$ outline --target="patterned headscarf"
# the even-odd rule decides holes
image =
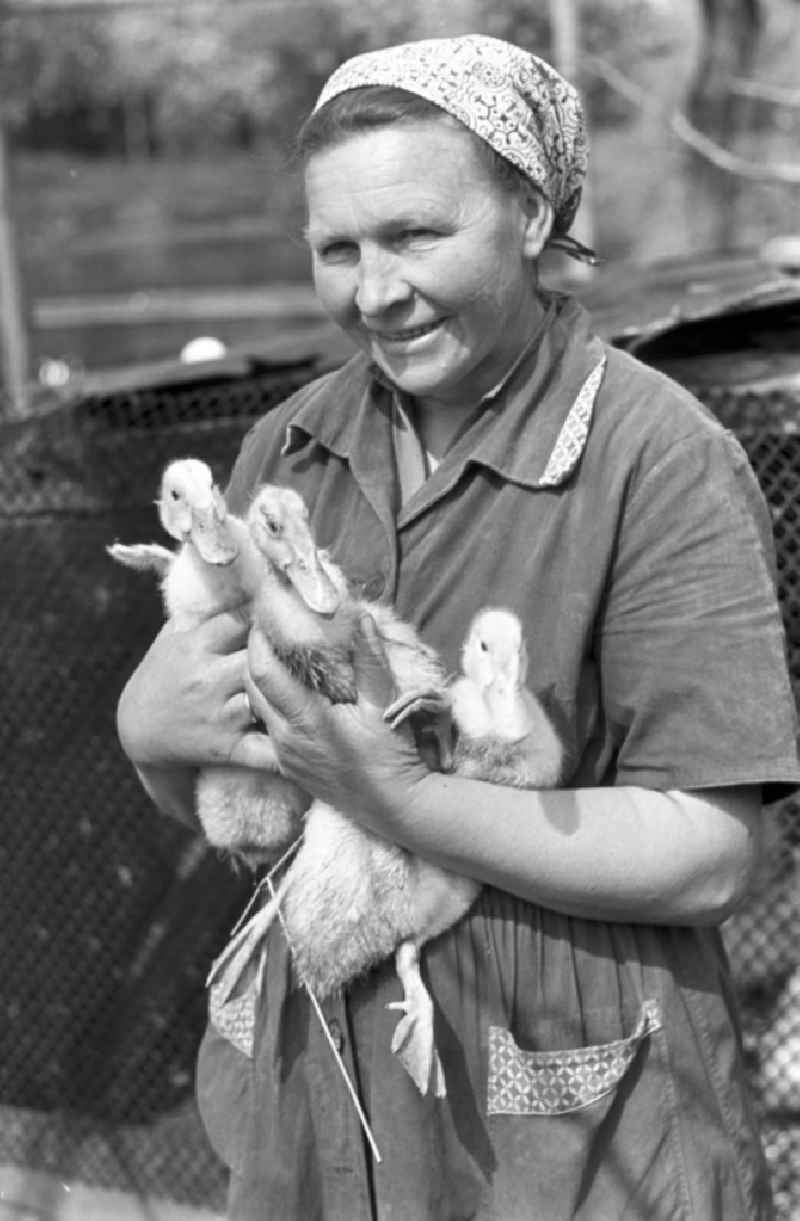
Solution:
[[[574,219],[587,166],[587,144],[582,106],[577,91],[546,62],[510,43],[485,35],[466,35],[462,37],[427,39],[364,53],[345,61],[330,77],[317,100],[315,112],[340,93],[366,86],[381,85],[400,88],[429,100],[460,121],[518,169],[540,190],[554,208],[554,236],[565,237]]]

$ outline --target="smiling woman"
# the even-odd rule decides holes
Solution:
[[[552,208],[537,191],[508,193],[494,181],[469,132],[446,121],[427,120],[355,135],[311,157],[306,172],[309,238],[316,291],[327,312],[401,390],[415,398],[417,427],[427,448],[441,456],[465,410],[475,406],[506,375],[544,316],[545,307],[537,291],[536,263],[552,226]]]
[[[520,625],[500,650],[557,731],[565,761],[559,788],[511,786],[500,767],[487,780],[463,768],[447,775],[382,717],[364,684],[354,702],[334,703],[290,676],[255,627],[245,650],[242,623],[209,622],[193,633],[161,632],[127,686],[118,708],[121,739],[153,798],[166,811],[190,811],[195,770],[211,760],[251,761],[262,729],[233,715],[245,687],[286,778],[368,831],[481,886],[471,910],[424,949],[422,961],[447,1095],[422,1093],[394,1053],[398,985],[391,963],[379,964],[314,1010],[294,981],[291,950],[277,925],[270,929],[266,956],[236,998],[241,1030],[210,1021],[198,1067],[199,1100],[210,1138],[231,1169],[231,1221],[356,1221],[556,1218],[613,1221],[767,1221],[771,1213],[764,1163],[748,1099],[727,966],[716,927],[743,897],[759,845],[760,799],[781,796],[800,782],[793,706],[774,587],[770,520],[742,449],[683,389],[598,340],[577,303],[540,285],[537,260],[548,243],[587,256],[569,235],[587,163],[581,107],[575,90],[535,55],[488,37],[470,36],[388,47],[350,60],[332,75],[301,135],[315,286],[322,305],[361,350],[341,369],[314,382],[267,415],[246,438],[227,489],[229,508],[243,514],[261,483],[284,483],[301,493],[317,540],[359,595],[391,604],[454,675],[476,616],[488,606],[504,611],[491,622]],[[513,679],[489,666],[480,697],[485,759],[499,757],[498,690]],[[377,886],[363,923],[384,926],[388,907]],[[309,913],[327,933],[335,902]],[[360,1103],[354,1111],[339,1070],[343,1063]],[[378,1142],[365,1145],[357,1113]]]

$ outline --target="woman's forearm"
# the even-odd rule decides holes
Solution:
[[[598,920],[682,924],[717,923],[728,915],[745,894],[759,842],[760,798],[758,786],[666,793],[639,787],[527,790],[496,785],[455,775],[427,771],[407,736],[390,730],[369,701],[336,706],[307,690],[287,671],[265,641],[254,634],[250,637],[248,690],[253,707],[267,727],[283,773],[310,794],[351,815],[375,833],[449,869],[563,913]]]
[[[757,788],[720,789],[691,793],[677,791],[661,792],[635,787],[534,791],[512,789],[432,772],[417,784],[401,808],[384,809],[373,828],[441,865],[565,914],[614,921],[687,924],[719,923],[745,895],[759,843],[760,799]]]

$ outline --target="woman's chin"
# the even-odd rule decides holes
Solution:
[[[428,399],[446,402],[450,396],[451,378],[442,375],[440,371],[426,371],[400,367],[378,362],[384,374],[400,391],[416,399]]]
[[[462,381],[464,374],[456,363],[443,357],[440,353],[407,352],[402,353],[373,345],[369,354],[388,379],[404,393],[419,398],[447,399],[449,390]]]

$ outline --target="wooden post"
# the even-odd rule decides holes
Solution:
[[[580,45],[578,0],[549,0],[549,17],[553,43],[554,66],[569,82],[577,87],[579,72]],[[589,177],[588,173],[583,186],[581,205],[571,230],[578,241],[591,248],[594,246],[594,224]],[[586,263],[570,260],[570,278],[574,280],[586,280],[592,277],[594,269]]]
[[[755,65],[763,21],[761,0],[702,0],[700,5],[703,21],[700,55],[687,100],[688,117],[694,126],[724,148],[735,154],[739,137],[746,134],[752,121],[753,99],[731,92],[731,82],[739,76],[750,76]],[[707,162],[690,155],[688,179],[693,216],[706,220],[707,234],[704,238],[706,245],[722,250],[735,248],[737,236],[737,216],[742,188],[741,181],[726,174]]]
[[[578,16],[576,0],[549,0],[549,17],[551,25],[555,66],[561,74],[574,84],[578,68]]]
[[[27,338],[23,315],[21,290],[15,251],[12,223],[8,144],[4,125],[0,119],[0,418],[25,416],[27,408],[27,373],[28,365]]]

